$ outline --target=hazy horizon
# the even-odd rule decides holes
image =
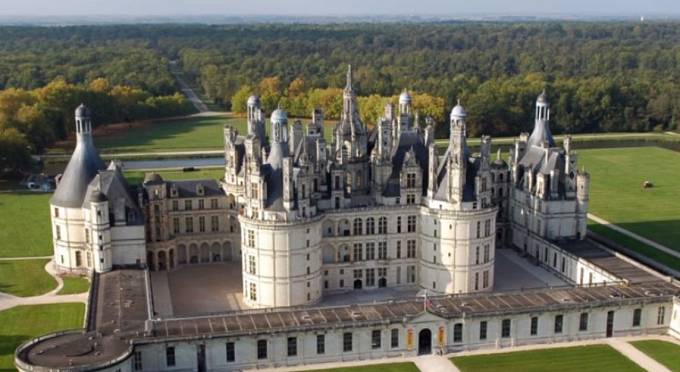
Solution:
[[[296,0],[262,1],[200,0],[119,0],[115,2],[108,0],[32,0],[25,2],[3,0],[0,9],[0,16],[40,17],[61,16],[103,16],[132,17],[136,16],[187,17],[201,16],[210,17],[249,16],[360,16],[383,15],[405,16],[414,15],[445,17],[495,15],[518,16],[530,16],[570,15],[599,17],[606,16],[653,16],[664,17],[680,15],[680,0],[652,0],[644,2],[629,0],[569,0],[544,1],[534,0],[479,0],[474,2],[457,0],[425,0],[417,1],[395,0],[388,1],[366,0],[314,1]]]

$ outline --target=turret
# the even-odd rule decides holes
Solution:
[[[294,153],[299,145],[303,140],[303,129],[302,124],[299,120],[295,120],[294,124],[290,127],[289,144],[289,149],[291,154],[295,154]]]
[[[450,198],[457,201],[461,202],[465,183],[468,151],[466,143],[466,126],[465,121],[467,114],[459,101],[458,104],[452,109],[450,117],[450,141],[449,145],[450,159],[449,169],[450,173]]]
[[[400,93],[399,100],[399,112],[400,116],[405,115],[410,115],[411,113],[411,108],[412,100],[411,96],[405,88],[401,94]]]
[[[91,119],[91,113],[89,109],[85,105],[81,103],[75,111],[76,130],[77,140],[80,141],[87,140],[91,140],[91,132],[92,128]]]
[[[261,103],[259,97],[255,95],[250,96],[247,102],[247,134],[257,136],[262,143],[265,135],[264,126],[264,120],[261,108]]]
[[[536,103],[535,120],[534,128],[528,141],[529,145],[540,147],[547,143],[547,147],[555,147],[555,142],[549,128],[550,112],[550,107],[545,90],[538,96]]]

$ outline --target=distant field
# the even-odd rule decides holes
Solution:
[[[337,368],[333,368],[318,370],[312,370],[307,372],[318,372],[322,371],[331,372],[370,372],[374,371],[389,372],[418,372],[419,370],[414,363],[410,362],[406,362],[402,363],[396,363],[378,364],[362,366],[351,367]]]
[[[461,372],[494,372],[498,371],[507,372],[540,372],[544,371],[559,372],[589,372],[614,371],[618,372],[631,371],[645,371],[614,349],[607,345],[591,345],[571,347],[542,349],[536,350],[491,354],[456,357],[450,359]]]
[[[41,295],[46,293],[56,288],[57,284],[56,280],[43,269],[49,260],[47,259],[32,259],[30,260],[16,260],[0,261],[0,292],[7,293],[22,297]]]
[[[579,167],[585,167],[591,175],[590,212],[628,230],[677,250],[680,251],[680,208],[677,200],[680,193],[680,153],[656,147],[596,149],[579,151]],[[648,189],[641,188],[644,181],[651,181],[655,186]]]
[[[680,345],[666,341],[656,340],[646,340],[642,341],[638,341],[630,342],[633,346],[646,354],[650,357],[663,365],[673,372],[680,372]]]
[[[156,171],[163,179],[168,180],[204,179],[210,179],[219,180],[224,177],[224,169],[220,168],[212,168],[208,169],[200,169],[195,171],[185,172],[180,170]],[[147,172],[135,171],[125,171],[125,179],[132,185],[136,185],[142,183]]]
[[[7,371],[14,370],[14,351],[21,343],[35,337],[60,330],[82,328],[83,324],[85,305],[80,303],[66,303],[64,304],[56,304],[14,307],[0,312],[0,371]]]
[[[18,193],[0,193],[0,240],[0,257],[46,256],[52,254],[51,226],[49,213],[49,201],[51,194],[28,192],[20,192]]]

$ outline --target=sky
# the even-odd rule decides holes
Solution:
[[[493,14],[498,15],[537,15],[566,14],[602,16],[617,15],[639,16],[646,15],[680,15],[680,0],[469,0],[292,0],[0,0],[0,15],[42,16],[125,15],[187,16],[198,15],[293,15],[309,16],[318,15],[329,16],[390,14],[391,15],[424,15],[457,16]]]

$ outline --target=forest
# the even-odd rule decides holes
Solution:
[[[439,23],[334,24],[180,25],[173,24],[42,27],[0,27],[0,149],[22,148],[24,153],[40,153],[54,141],[67,137],[71,128],[71,112],[79,100],[91,101],[99,124],[191,113],[191,108],[180,94],[168,65],[174,60],[191,83],[218,109],[243,112],[248,94],[260,93],[267,113],[280,104],[294,116],[306,116],[316,106],[324,108],[327,119],[337,118],[347,65],[352,63],[363,119],[372,125],[387,102],[394,101],[403,89],[411,90],[418,115],[435,118],[438,136],[447,136],[447,113],[459,98],[468,111],[468,134],[514,135],[532,127],[533,103],[537,95],[545,88],[552,104],[553,132],[564,133],[677,130],[680,110],[680,23],[666,22],[451,22]],[[7,168],[14,152],[2,150],[0,167]]]

